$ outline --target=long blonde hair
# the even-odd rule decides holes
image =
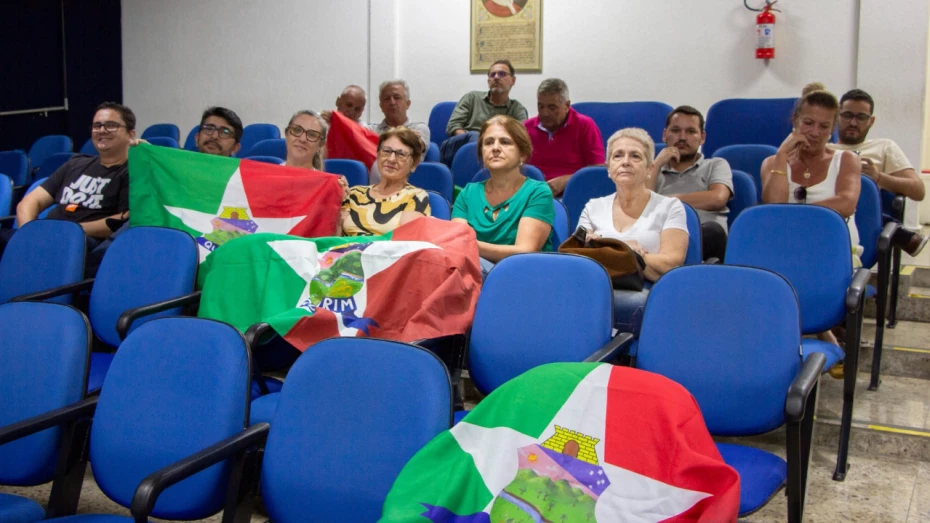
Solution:
[[[310,110],[301,110],[294,114],[289,121],[287,127],[291,126],[296,118],[302,115],[306,115],[315,118],[320,126],[321,132],[320,145],[317,152],[311,160],[313,168],[317,170],[323,170],[323,164],[326,157],[326,140],[328,132],[328,125],[321,117],[318,113]]]

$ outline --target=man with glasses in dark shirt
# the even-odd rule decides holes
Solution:
[[[230,157],[238,152],[241,146],[240,142],[243,134],[243,126],[240,118],[232,110],[222,107],[210,107],[203,113],[200,126],[195,138],[198,149],[201,153]]]

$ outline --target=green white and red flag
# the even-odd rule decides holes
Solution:
[[[368,336],[408,342],[467,332],[473,318],[481,281],[475,232],[467,225],[425,217],[402,225],[389,234],[375,237],[337,237],[306,239],[274,234],[257,234],[237,239],[212,253],[202,267],[206,274],[199,312],[199,316],[226,321],[243,331],[257,322],[267,322],[295,348],[302,350],[319,341],[336,336]]]
[[[484,523],[503,521],[524,522],[678,522],[695,521],[718,523],[737,521],[740,497],[738,472],[724,463],[709,434],[696,401],[682,386],[662,376],[634,369],[598,363],[556,363],[535,368],[499,387],[454,427],[433,439],[406,464],[386,498],[381,522]]]
[[[129,159],[131,226],[148,225],[172,227],[190,233],[199,245],[201,261],[212,251],[229,240],[250,234],[264,232],[309,237],[329,236],[334,235],[344,193],[336,175],[306,169],[292,168],[248,160],[216,156],[144,144],[130,148]]]

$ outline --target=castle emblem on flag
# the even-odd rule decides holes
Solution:
[[[228,207],[224,206],[218,216],[210,221],[214,230],[204,234],[196,239],[197,243],[211,252],[226,242],[244,235],[255,233],[258,229],[258,224],[250,219],[247,209],[239,207]]]

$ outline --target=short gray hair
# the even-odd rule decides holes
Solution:
[[[542,81],[539,86],[537,92],[538,95],[544,95],[559,94],[561,102],[567,102],[570,100],[569,95],[569,91],[566,83],[562,80],[558,78],[550,78]]]
[[[606,151],[605,164],[609,162],[612,152],[613,145],[621,138],[627,138],[635,140],[641,143],[645,149],[644,153],[647,167],[651,166],[654,160],[655,152],[655,145],[648,132],[640,128],[625,128],[615,132],[608,140]]]
[[[393,80],[388,80],[381,83],[379,87],[379,100],[381,95],[385,89],[391,86],[398,85],[402,86],[404,90],[406,99],[410,100],[410,92],[409,87],[406,81],[401,79],[395,79]]]

